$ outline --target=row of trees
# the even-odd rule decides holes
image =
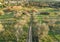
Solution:
[[[11,4],[18,5],[24,5],[22,4],[28,2],[25,0],[3,0],[3,3],[10,5],[10,4],[13,5]]]

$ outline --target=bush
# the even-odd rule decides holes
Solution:
[[[0,15],[4,15],[4,12],[2,11],[0,11]]]

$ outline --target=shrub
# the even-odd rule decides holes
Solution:
[[[4,15],[4,12],[2,11],[0,11],[0,15]]]
[[[12,9],[16,11],[18,11],[22,9],[22,6],[13,6]]]
[[[3,25],[0,23],[0,32],[4,31]]]

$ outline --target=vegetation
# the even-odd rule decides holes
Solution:
[[[32,27],[32,35],[31,33],[32,37],[32,42],[60,42],[60,5],[56,5],[59,4],[60,4],[60,3],[54,2],[54,4],[50,3],[43,2],[45,3],[42,2],[40,6],[38,4],[34,5],[35,4],[31,5],[31,4],[26,5],[28,4],[14,6],[10,6],[13,4],[8,3],[11,5],[7,6],[8,5],[5,6],[5,3],[4,6],[6,7],[1,7],[0,8],[0,42],[27,42],[28,40],[28,35],[29,37],[28,33],[29,35],[28,31],[29,33],[29,28]],[[31,23],[31,18],[32,20],[32,26]],[[1,6],[3,6],[2,4]],[[32,14],[32,18],[31,16]]]

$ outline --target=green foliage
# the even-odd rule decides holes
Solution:
[[[33,33],[32,34],[33,34],[33,36],[35,37],[35,36],[38,36],[38,39],[40,42],[55,42],[55,41],[59,41],[60,42],[60,34],[59,34],[60,28],[59,29],[60,25],[59,25],[60,23],[58,22],[60,17],[58,17],[59,16],[57,11],[54,11],[55,9],[54,8],[41,8],[39,7],[39,9],[38,8],[32,6],[33,8],[30,7],[30,8],[29,7],[22,7],[24,9],[18,10],[19,8],[17,9],[18,11],[16,11],[15,7],[14,10],[11,11],[8,11],[6,12],[2,10],[4,12],[0,14],[3,14],[4,13],[5,14],[0,16],[0,20],[2,23],[1,24],[3,25],[3,28],[5,29],[3,32],[0,32],[0,42],[4,42],[5,41],[5,42],[16,42],[17,41],[17,36],[19,40],[18,42],[26,42],[27,38],[28,38],[28,29],[29,29],[29,25],[30,25],[30,15],[32,13],[33,14],[33,17],[34,19],[33,19],[33,28],[32,29],[33,29]],[[49,15],[40,15],[40,13],[37,13],[37,10],[38,10],[38,12],[48,12],[51,13]],[[57,15],[54,13],[57,12]],[[16,33],[16,31],[19,31]],[[16,34],[19,34],[16,36]],[[34,10],[35,8],[36,10]],[[60,12],[60,10],[58,10]],[[5,9],[5,8],[2,8]],[[54,14],[52,15],[52,14]],[[5,40],[3,41],[3,40]],[[36,13],[36,14],[35,13]],[[17,16],[17,17],[16,17]],[[2,19],[2,20],[1,20]],[[2,40],[2,41],[1,40]]]

